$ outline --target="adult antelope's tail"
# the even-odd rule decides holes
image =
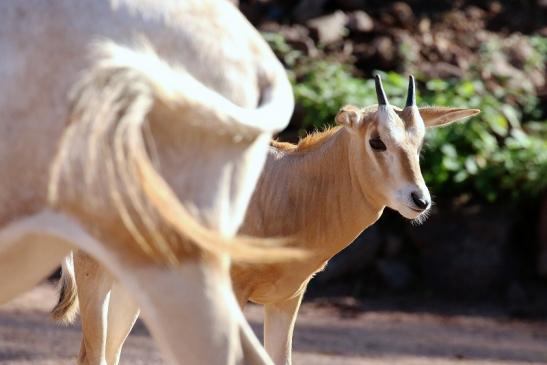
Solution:
[[[275,132],[285,126],[292,111],[293,103],[292,91],[281,65],[267,76],[269,85],[263,93],[263,105],[255,109],[240,108],[213,90],[208,88],[183,69],[170,67],[149,48],[137,51],[103,42],[97,49],[95,66],[86,73],[74,90],[70,123],[65,132],[55,161],[52,167],[49,194],[50,202],[61,207],[63,198],[72,188],[72,201],[78,201],[83,194],[105,200],[134,239],[124,241],[133,251],[161,264],[177,264],[191,253],[227,253],[238,261],[276,261],[303,256],[302,252],[278,245],[280,241],[256,239],[245,237],[227,238],[206,228],[192,216],[160,174],[153,162],[153,150],[145,133],[147,125],[153,125],[155,118],[167,118],[174,125],[186,124],[188,128],[205,128],[208,132],[234,135],[241,139],[255,139],[259,134]]]

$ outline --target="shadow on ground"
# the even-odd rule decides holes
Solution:
[[[536,364],[547,364],[547,323],[543,321],[521,321],[477,315],[442,315],[436,314],[370,310],[365,312],[346,309],[338,303],[316,301],[304,304],[296,327],[295,340],[295,364],[300,365],[365,365],[377,365],[398,364],[404,365],[501,364],[505,365]],[[13,364],[73,364],[80,343],[80,330],[78,325],[66,327],[56,325],[47,317],[47,311],[55,301],[55,291],[49,286],[40,286],[31,292],[0,308],[0,365]],[[122,364],[164,364],[145,326],[140,321],[129,338],[122,357]],[[261,307],[251,305],[245,310],[257,334],[262,332]]]

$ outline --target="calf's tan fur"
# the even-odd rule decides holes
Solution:
[[[338,127],[308,136],[297,145],[273,142],[269,151],[264,171],[260,178],[241,229],[243,233],[263,237],[290,236],[296,247],[309,251],[311,255],[306,260],[296,263],[285,263],[233,265],[231,271],[234,290],[242,307],[248,300],[265,305],[264,341],[266,349],[277,365],[290,364],[292,334],[298,310],[305,288],[315,273],[326,265],[329,259],[353,241],[355,237],[379,218],[386,206],[396,210],[409,219],[423,219],[431,203],[419,166],[419,151],[422,145],[426,127],[440,126],[477,114],[479,110],[435,107],[417,108],[414,99],[414,81],[411,77],[409,84],[409,100],[404,110],[388,105],[379,78],[377,82],[380,105],[363,108],[345,106],[336,117]],[[96,322],[104,313],[98,305],[92,306],[101,295],[108,293],[113,284],[100,268],[77,254],[76,278],[80,300],[92,305],[81,312],[85,332],[81,351],[86,351],[86,343],[103,343],[109,365],[116,365],[112,353],[118,354],[124,339],[103,337],[95,331],[85,331],[85,323]],[[129,298],[115,303],[111,301],[109,309],[118,312],[124,310],[138,314],[138,309]],[[132,325],[131,321],[119,321],[113,318],[107,327],[115,333],[122,327],[125,334]],[[60,301],[68,308],[75,308],[68,292]],[[379,139],[385,148],[373,149],[379,145]],[[121,290],[114,287],[113,292]]]

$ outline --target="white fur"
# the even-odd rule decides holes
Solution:
[[[101,233],[102,227],[70,212],[69,206],[57,206],[66,213],[52,212],[47,201],[50,168],[70,116],[69,91],[87,70],[98,62],[110,62],[148,76],[149,85],[161,85],[153,90],[155,99],[191,107],[188,118],[173,126],[172,134],[189,142],[183,146],[165,146],[163,158],[170,151],[185,168],[173,171],[173,166],[161,165],[161,174],[182,204],[194,207],[193,211],[201,223],[228,236],[233,235],[242,220],[255,183],[261,170],[271,134],[287,125],[293,106],[291,89],[282,66],[256,31],[230,3],[220,0],[155,1],[147,0],[101,0],[81,2],[69,0],[0,2],[0,136],[0,175],[4,177],[0,190],[0,303],[29,288],[48,274],[74,248],[83,250],[107,267],[131,294],[142,309],[144,317],[165,356],[173,364],[271,364],[248,329],[231,291],[225,256],[190,261],[177,268],[132,259],[132,252],[123,250],[124,246]],[[101,58],[88,52],[97,41],[114,45],[116,57]],[[115,297],[128,304],[128,297],[114,291],[104,296],[103,305],[108,305]],[[97,197],[79,193],[79,202],[88,208]],[[144,39],[158,59],[153,59],[141,46]],[[82,177],[81,184],[73,184],[70,189],[85,191]],[[216,107],[213,114],[198,114]]]

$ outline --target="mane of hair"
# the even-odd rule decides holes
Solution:
[[[303,153],[317,148],[322,145],[333,135],[341,129],[340,125],[335,127],[330,127],[322,131],[316,131],[307,135],[303,138],[296,144],[285,142],[273,141],[269,144],[273,147],[281,151],[291,153]]]

